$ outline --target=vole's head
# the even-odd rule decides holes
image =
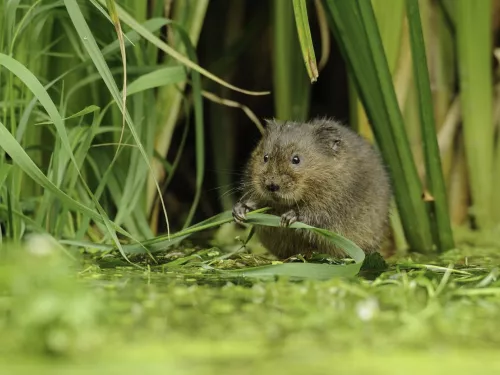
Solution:
[[[337,123],[325,120],[316,120],[308,123],[268,121],[266,131],[253,153],[250,164],[250,176],[251,186],[255,193],[268,203],[289,206],[311,199],[321,199],[320,193],[325,184],[331,185],[331,179],[335,179],[337,173],[341,173],[343,156],[345,152],[343,141],[342,130]]]

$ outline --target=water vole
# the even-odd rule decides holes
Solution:
[[[255,148],[245,171],[242,187],[243,194],[233,208],[233,215],[236,221],[243,222],[248,211],[263,207],[272,207],[271,213],[281,217],[281,226],[287,226],[296,221],[336,232],[353,241],[367,253],[377,251],[384,236],[388,221],[391,192],[389,179],[378,151],[369,143],[356,133],[334,121],[325,119],[316,119],[305,123],[292,122],[268,121],[265,133]],[[264,246],[279,258],[285,258],[300,253],[318,252],[335,255],[344,255],[343,251],[327,242],[317,235],[307,230],[260,226],[256,226],[256,232]]]

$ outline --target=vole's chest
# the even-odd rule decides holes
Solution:
[[[280,216],[284,214],[292,209],[299,211],[299,208],[296,206],[291,206],[277,205],[269,204],[266,206],[271,207],[271,209],[268,213],[273,215]]]

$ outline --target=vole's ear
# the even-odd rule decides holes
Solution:
[[[336,122],[324,119],[316,120],[312,123],[314,127],[314,132],[318,140],[319,141],[327,146],[331,151],[337,151],[340,146],[342,142],[342,138]]]
[[[279,125],[277,121],[274,119],[264,119],[265,123],[265,134],[267,134],[273,131],[278,129]]]

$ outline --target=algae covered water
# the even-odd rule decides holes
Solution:
[[[223,279],[196,263],[174,272],[169,271],[168,265],[138,268],[132,265],[107,268],[85,259],[72,260],[58,251],[36,254],[20,249],[3,253],[0,277],[0,349],[2,374],[31,372],[44,373],[165,373],[286,373],[290,374],[339,372],[353,374],[376,373],[441,373],[446,370],[456,374],[500,370],[500,359],[497,354],[500,347],[499,327],[500,291],[496,266],[500,263],[496,251],[487,248],[449,252],[433,262],[419,262],[400,259],[381,274],[369,280],[363,277],[296,281],[283,279],[263,281],[241,278]]]

